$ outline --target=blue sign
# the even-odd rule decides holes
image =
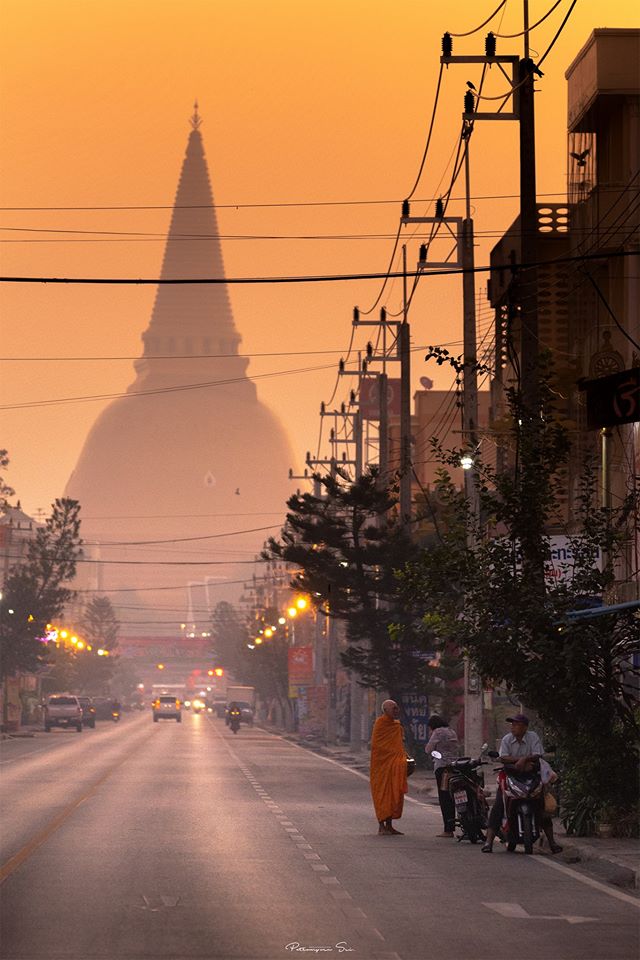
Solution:
[[[428,721],[429,715],[428,700],[426,695],[416,694],[408,694],[403,696],[402,701],[402,705],[414,738],[415,742],[419,744],[425,744],[429,741]]]

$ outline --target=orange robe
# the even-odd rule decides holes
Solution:
[[[400,722],[384,714],[375,721],[371,744],[370,779],[371,792],[378,822],[389,819],[399,819],[402,815],[404,795],[407,791],[407,771],[406,754],[403,742],[403,731]]]

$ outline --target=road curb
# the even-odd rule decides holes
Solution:
[[[629,841],[629,853],[621,856],[609,851],[601,851],[586,843],[581,843],[579,838],[561,837],[559,839],[563,847],[563,853],[557,858],[563,862],[569,864],[579,863],[585,869],[612,884],[619,887],[640,891],[640,868],[637,851],[633,852],[633,846],[638,841]],[[635,858],[635,865],[629,862]]]

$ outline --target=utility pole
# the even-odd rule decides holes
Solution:
[[[518,277],[517,297],[520,306],[521,394],[525,417],[532,423],[539,407],[538,354],[537,270],[535,266],[537,251],[537,208],[535,154],[534,81],[535,66],[530,58],[528,0],[524,0],[524,40],[523,57],[496,55],[496,39],[492,32],[485,38],[485,56],[454,56],[451,34],[443,36],[441,64],[482,64],[490,68],[495,65],[510,83],[510,89],[495,112],[482,112],[477,109],[479,102],[470,90],[466,92],[463,119],[466,129],[465,160],[466,190],[466,214],[463,226],[464,363],[463,436],[469,447],[469,469],[465,471],[465,490],[470,506],[471,517],[476,526],[479,516],[477,482],[473,468],[473,455],[477,447],[477,371],[474,286],[473,224],[470,213],[469,142],[474,123],[483,120],[517,120],[519,127],[521,264]],[[479,680],[465,659],[465,752],[472,754],[480,746],[482,738],[482,692]],[[535,544],[529,549],[523,543],[523,561],[530,566],[532,575],[543,579],[543,571],[536,554]],[[510,100],[511,110],[504,110]],[[476,535],[472,529],[470,539]]]
[[[536,267],[538,222],[537,209],[535,141],[534,78],[533,65],[529,55],[528,0],[524,0],[524,55],[519,64],[519,106],[521,262],[528,265],[520,271],[519,294],[521,321],[522,395],[526,416],[536,417],[539,405],[539,374],[538,365],[539,351],[538,306],[537,302],[538,272]]]
[[[410,330],[408,320],[407,276],[406,243],[403,248],[403,320],[398,332],[401,375],[400,406],[400,522],[407,533],[411,531],[412,478],[411,423],[411,371]]]

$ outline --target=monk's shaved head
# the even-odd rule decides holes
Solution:
[[[382,704],[382,711],[388,716],[394,718],[394,713],[398,710],[398,706],[396,702],[390,699],[386,699]]]

